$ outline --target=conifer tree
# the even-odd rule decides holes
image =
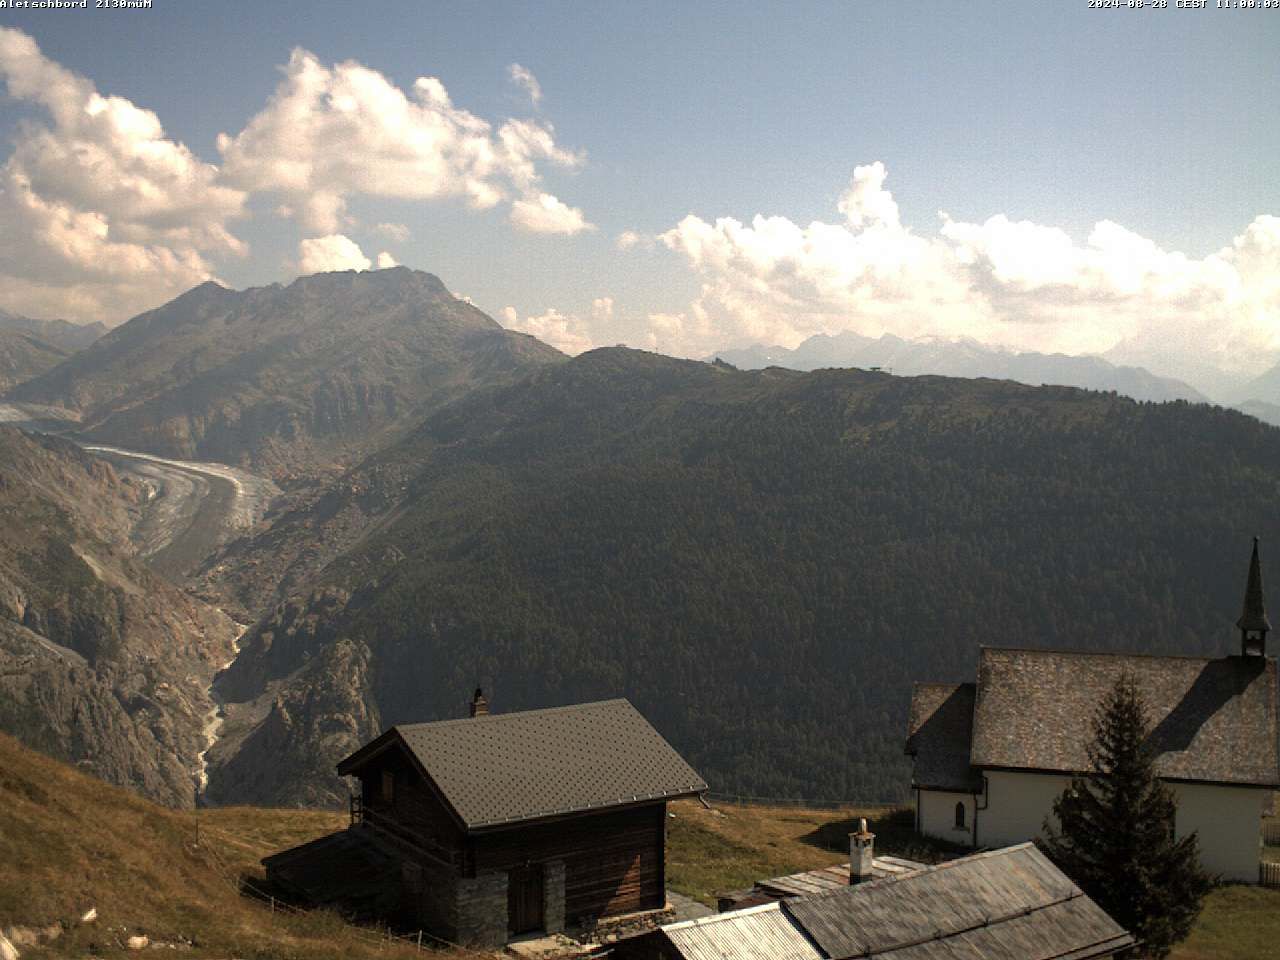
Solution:
[[[1073,783],[1053,804],[1056,826],[1046,819],[1042,844],[1046,854],[1113,918],[1140,941],[1140,956],[1163,958],[1187,936],[1215,879],[1200,867],[1197,835],[1193,833],[1179,839],[1175,835],[1176,801],[1169,787],[1156,777],[1144,704],[1134,676],[1123,674],[1105,698],[1093,720],[1093,740],[1088,749],[1091,771]]]

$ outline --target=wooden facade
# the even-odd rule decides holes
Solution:
[[[509,874],[509,928],[513,934],[542,928],[542,923],[530,927],[527,916],[534,886],[545,896],[542,867],[551,861],[563,864],[563,906],[565,923],[578,924],[595,919],[664,907],[666,802],[640,803],[620,809],[581,813],[472,832],[464,830],[428,777],[424,779],[405,750],[393,746],[374,757],[357,774],[361,784],[358,821],[387,835],[393,842],[416,846],[426,868],[450,866],[462,879],[503,872]]]

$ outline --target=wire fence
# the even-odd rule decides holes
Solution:
[[[260,903],[271,911],[297,916],[310,916],[313,911],[296,906],[277,897],[273,891],[242,874],[235,880],[236,871],[207,839],[214,838],[227,842],[235,842],[233,838],[206,824],[200,832],[205,836],[202,844],[198,833],[196,846],[214,861],[221,876],[237,894]],[[388,926],[373,929],[349,922],[348,933],[356,939],[381,948],[392,943],[413,948],[418,951],[449,948],[473,957],[492,960],[494,954],[481,952],[437,936],[421,929],[408,933],[396,933]]]
[[[1262,862],[1259,865],[1259,884],[1264,887],[1273,887],[1280,888],[1280,863]]]
[[[708,792],[704,795],[709,801],[740,806],[772,806],[783,807],[790,806],[801,808],[832,810],[852,810],[893,805],[871,804],[866,801],[776,797],[768,797]]]
[[[1263,826],[1263,841],[1266,846],[1280,846],[1280,821],[1264,821]]]

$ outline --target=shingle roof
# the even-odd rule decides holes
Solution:
[[[982,648],[979,670],[970,760],[973,765],[1083,773],[1089,767],[1085,748],[1092,739],[1091,721],[1101,701],[1124,670],[1135,676],[1147,706],[1157,774],[1163,778],[1280,787],[1280,765],[1277,757],[1276,660],[1257,656],[1210,659]]]
[[[398,737],[423,767],[467,830],[505,825],[568,813],[598,810],[648,800],[659,800],[706,791],[707,784],[626,699],[617,699],[564,707],[427,723],[398,725],[379,738]],[[339,774],[351,773],[361,765],[370,745],[340,763]]]
[[[1017,958],[1021,960],[1059,960],[1103,957],[1132,944],[1134,939],[1029,843],[967,857],[898,877],[861,884],[840,891],[784,902],[782,908],[831,960],[876,956],[890,960],[948,960],[952,958]]]
[[[971,767],[969,759],[976,685],[972,683],[956,684],[916,683],[913,690],[906,753],[913,756],[913,786],[925,788],[971,792],[981,789],[981,776]]]
[[[805,934],[795,926],[775,903],[741,910],[665,926],[660,930],[679,956],[691,960],[823,960],[822,956]]]

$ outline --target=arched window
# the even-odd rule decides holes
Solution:
[[[963,802],[957,802],[955,806],[955,829],[966,829],[966,810]]]

